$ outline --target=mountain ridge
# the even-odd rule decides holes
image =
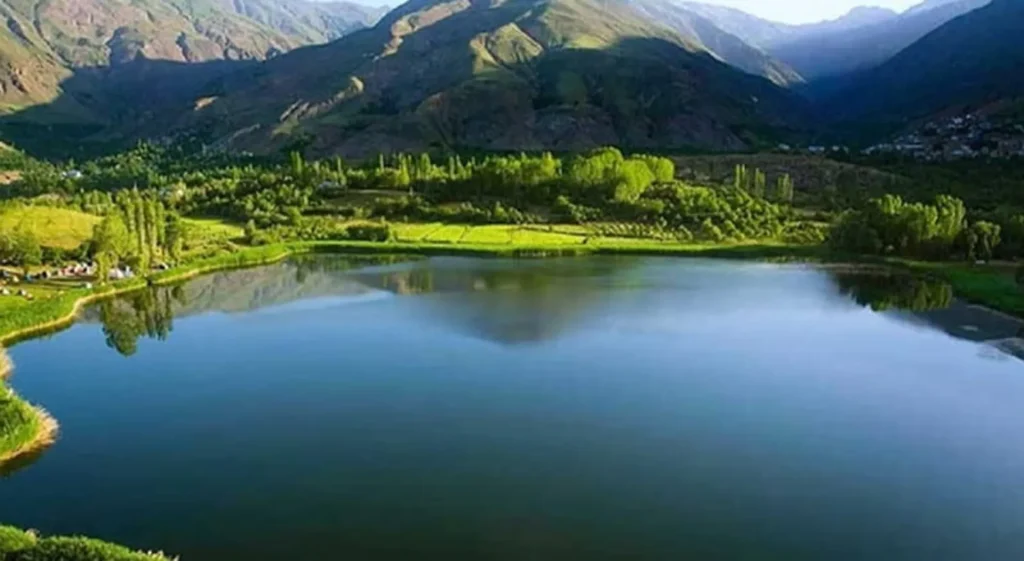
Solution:
[[[845,120],[868,119],[876,121],[905,122],[928,116],[953,107],[978,105],[1024,95],[1024,51],[1021,47],[1020,34],[1024,26],[1024,4],[1016,0],[993,0],[988,5],[951,20],[880,66],[856,76],[851,85],[837,93],[829,103],[831,109]]]
[[[380,11],[338,2],[322,4],[293,0],[0,0],[0,15],[6,22],[8,33],[0,36],[0,102],[10,110],[54,100],[61,93],[62,83],[78,69],[108,67],[129,63],[139,58],[193,63],[220,60],[264,60],[300,46],[329,39],[375,22]]]
[[[802,105],[796,97],[765,80],[726,66],[695,41],[663,25],[645,19],[619,2],[603,0],[413,1],[391,12],[374,28],[357,32],[329,45],[301,49],[265,63],[256,75],[222,89],[229,92],[195,114],[185,128],[213,129],[219,145],[254,151],[279,149],[299,140],[315,152],[367,156],[377,152],[462,147],[498,150],[582,149],[605,144],[682,147],[688,145],[741,149],[750,143],[743,137],[757,127],[789,126],[782,113],[800,114]]]

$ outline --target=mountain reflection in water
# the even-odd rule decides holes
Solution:
[[[508,261],[455,258],[420,259],[401,257],[370,258],[314,255],[300,257],[276,265],[211,274],[176,286],[153,288],[97,304],[85,313],[85,321],[101,321],[108,346],[127,356],[135,354],[139,337],[162,340],[171,335],[174,319],[207,312],[233,313],[286,306],[327,297],[365,297],[377,293],[414,298],[419,313],[432,324],[469,336],[502,344],[521,344],[548,341],[602,319],[609,308],[624,300],[657,316],[661,298],[683,299],[693,310],[735,312],[734,302],[742,300],[745,305],[771,305],[772,291],[785,289],[785,275],[768,282],[754,282],[764,268],[777,266],[753,263],[739,268],[723,269],[696,259],[681,277],[672,260],[624,257],[523,260],[510,267]],[[956,300],[950,285],[941,281],[895,272],[826,271],[796,266],[832,284],[837,292],[836,306],[847,300],[908,323],[942,331],[960,339],[989,343],[1004,352],[1021,357],[1022,321]],[[736,291],[754,292],[755,298],[734,298]],[[737,276],[751,275],[750,282],[734,282]]]

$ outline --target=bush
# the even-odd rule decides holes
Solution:
[[[30,549],[36,546],[37,541],[34,535],[16,528],[5,526],[0,526],[0,561],[7,561],[12,554]]]
[[[346,227],[346,232],[348,239],[354,240],[376,242],[385,242],[391,239],[391,228],[386,224],[359,224]]]

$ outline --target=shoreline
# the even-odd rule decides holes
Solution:
[[[34,437],[15,448],[8,450],[0,450],[0,466],[29,454],[37,452],[55,443],[59,432],[59,424],[54,417],[41,407],[33,405],[23,399],[11,389],[6,386],[6,382],[12,374],[14,369],[13,361],[9,357],[3,347],[0,347],[0,392],[7,392],[9,398],[27,407],[35,417],[38,428]]]
[[[34,438],[15,449],[6,451],[0,451],[0,467],[23,457],[43,450],[56,443],[60,429],[58,421],[47,411],[41,407],[30,405],[39,425],[39,430]],[[11,391],[11,395],[15,399],[23,401],[18,395]]]
[[[131,279],[91,290],[72,293],[45,303],[55,308],[49,319],[31,320],[0,333],[0,390],[13,370],[13,364],[3,349],[7,346],[72,324],[85,306],[110,298],[155,286],[166,286],[213,272],[274,264],[295,255],[321,253],[439,255],[536,259],[540,258],[597,255],[619,255],[714,258],[818,263],[822,266],[872,270],[894,268],[935,277],[948,283],[966,301],[986,308],[990,311],[1020,319],[1024,314],[1024,293],[1014,295],[1013,306],[1000,306],[1009,302],[981,296],[978,290],[972,290],[967,281],[996,274],[992,271],[976,271],[963,264],[928,263],[880,258],[874,259],[830,253],[822,246],[799,246],[756,244],[725,246],[703,246],[644,243],[613,246],[585,245],[561,246],[501,246],[388,242],[312,241],[286,243],[255,247],[247,247],[235,252],[196,261],[178,268],[153,274],[146,278]],[[35,412],[39,427],[37,436],[15,450],[0,451],[0,465],[54,444],[59,433],[59,424],[45,409],[32,405],[10,390],[13,397],[28,406]]]
[[[598,255],[686,257],[816,263],[824,267],[850,267],[858,269],[901,269],[934,277],[949,283],[963,300],[1024,320],[1024,290],[1017,290],[1017,302],[1009,303],[1003,299],[988,297],[966,281],[996,274],[991,270],[982,270],[963,263],[920,262],[908,260],[831,253],[825,247],[779,244],[697,245],[642,243],[623,245],[516,246],[393,242],[309,241],[243,248],[236,252],[199,260],[174,269],[85,291],[81,290],[44,303],[53,304],[60,308],[47,319],[32,321],[0,332],[0,347],[4,347],[72,324],[84,307],[97,302],[153,286],[165,286],[214,272],[273,264],[296,255],[317,253],[388,254],[514,258],[528,259]],[[0,381],[5,377],[0,363]],[[1008,287],[1000,287],[1009,294]]]

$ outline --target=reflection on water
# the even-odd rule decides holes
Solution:
[[[1024,359],[1024,323],[1016,318],[955,299],[952,287],[946,282],[936,279],[914,276],[901,272],[876,273],[845,273],[832,274],[840,291],[860,304],[879,312],[885,312],[904,321],[932,329],[937,329],[957,338],[990,345],[982,351],[982,355],[995,359],[1014,357]]]
[[[657,260],[623,257],[579,259],[526,260],[509,267],[508,261],[452,258],[423,260],[401,257],[368,258],[309,255],[267,267],[217,273],[171,287],[152,288],[98,304],[85,314],[87,320],[102,322],[107,345],[127,357],[135,354],[140,337],[164,341],[173,331],[174,318],[212,311],[239,312],[284,305],[309,298],[366,295],[378,290],[399,296],[416,296],[417,309],[440,326],[470,336],[505,344],[545,341],[586,325],[589,318],[599,318],[620,298],[636,295],[629,306],[646,306],[656,315],[660,293],[671,292],[673,298],[692,298],[689,305],[696,308],[718,307],[731,310],[732,291],[751,289],[733,281],[740,274],[758,275],[762,267],[753,263],[730,270],[694,265],[680,272],[672,260],[665,260],[664,276]],[[832,282],[839,294],[871,310],[972,341],[993,343],[1004,352],[1020,356],[1022,324],[1019,320],[956,301],[951,285],[942,281],[898,272],[832,270],[818,273]],[[772,286],[763,286],[763,298],[770,299]]]
[[[857,273],[835,272],[832,275],[840,291],[854,299],[858,303],[875,311],[884,311],[899,310],[920,312],[947,308],[953,303],[954,297],[952,286],[940,280],[914,276],[909,274],[897,272],[889,273]]]
[[[905,276],[845,276],[816,267],[685,259],[591,258],[532,261],[445,258],[379,262],[313,256],[262,268],[223,273],[98,304],[61,335],[13,347],[18,393],[47,407],[62,423],[62,439],[32,464],[0,480],[0,521],[53,534],[80,533],[145,548],[163,549],[192,561],[319,561],[331,556],[378,561],[418,559],[585,559],[589,561],[690,559],[820,561],[948,561],[1024,559],[1024,381],[1019,364],[985,343],[1013,326],[1011,320],[950,299],[947,287]]]

